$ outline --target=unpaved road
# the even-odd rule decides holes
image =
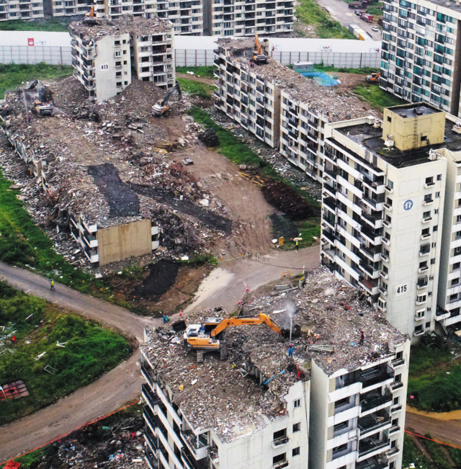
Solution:
[[[143,380],[139,370],[140,351],[137,351],[132,357],[91,384],[78,390],[69,396],[33,414],[10,424],[1,427],[0,438],[0,462],[36,448],[74,430],[80,426],[117,409],[125,403],[132,401],[139,397]],[[245,292],[244,280],[252,291],[261,285],[279,277],[281,272],[291,270],[293,274],[304,268],[315,268],[319,261],[318,246],[298,251],[276,252],[270,256],[261,257],[259,262],[247,259],[229,262],[222,262],[218,272],[219,282],[215,283],[205,278],[204,287],[199,291],[199,297],[187,310],[224,305],[231,310]],[[55,292],[50,292],[48,280],[28,271],[10,266],[0,262],[0,276],[10,284],[33,295],[44,298],[70,310],[76,311],[92,319],[108,324],[142,340],[144,327],[148,324],[158,325],[162,320],[140,317],[126,310],[58,284]]]

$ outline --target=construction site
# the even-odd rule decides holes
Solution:
[[[268,285],[252,294],[240,316],[231,316],[223,309],[201,311],[187,316],[187,324],[178,323],[146,331],[146,343],[142,348],[145,361],[144,372],[157,397],[148,395],[148,404],[154,408],[156,416],[152,422],[148,413],[146,421],[156,432],[157,442],[169,436],[170,429],[160,414],[159,409],[169,418],[171,412],[183,422],[178,438],[198,437],[203,447],[209,446],[210,458],[222,460],[225,467],[243,467],[249,456],[235,455],[236,447],[245,452],[246,445],[264,434],[268,445],[267,455],[261,443],[261,454],[253,450],[251,461],[256,465],[283,451],[285,457],[279,461],[288,461],[291,446],[299,443],[296,434],[291,435],[291,423],[299,423],[301,432],[310,428],[310,441],[317,439],[319,444],[308,446],[313,467],[324,467],[333,454],[321,449],[334,434],[339,443],[339,422],[345,421],[341,428],[350,432],[361,431],[360,441],[341,448],[340,452],[352,451],[359,462],[371,457],[369,450],[379,441],[376,449],[389,450],[392,433],[393,446],[403,447],[403,431],[395,428],[390,434],[381,423],[390,422],[394,402],[387,388],[389,383],[400,382],[406,387],[407,367],[397,378],[397,365],[402,367],[409,352],[409,340],[386,321],[383,315],[370,307],[354,288],[335,279],[328,269],[320,268],[304,276]],[[307,438],[302,449],[304,458],[293,459],[294,467],[302,467],[302,461],[307,461]],[[359,405],[358,419],[351,419],[350,410]],[[369,427],[380,429],[380,433],[370,436]],[[166,454],[171,451],[158,443],[156,447]],[[403,388],[398,384],[393,392],[401,394]],[[323,412],[329,417],[328,423],[319,415]],[[333,408],[327,404],[341,399]],[[401,407],[393,412],[404,413]],[[270,445],[273,432],[275,444]],[[279,436],[284,442],[276,441]],[[195,458],[201,459],[196,451]]]

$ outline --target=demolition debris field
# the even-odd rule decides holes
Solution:
[[[266,286],[251,294],[244,307],[244,316],[257,316],[260,312],[269,315],[282,329],[289,330],[293,321],[293,336],[289,341],[264,325],[233,327],[226,330],[227,360],[221,361],[218,353],[207,353],[202,363],[198,363],[194,351],[185,354],[181,332],[175,333],[172,326],[168,325],[149,332],[149,338],[143,347],[151,363],[172,392],[171,398],[195,428],[213,428],[222,439],[229,441],[244,433],[264,427],[269,419],[273,419],[282,414],[285,405],[284,397],[291,386],[298,381],[297,368],[301,371],[300,380],[310,380],[311,358],[328,376],[343,368],[350,371],[390,355],[390,345],[404,342],[406,338],[387,322],[382,314],[372,309],[354,288],[336,279],[328,269],[322,267],[308,274],[304,286],[299,287],[299,280],[278,282],[274,285]],[[206,310],[187,316],[187,324],[198,324],[210,317],[226,318],[226,312]],[[294,361],[287,356],[287,346],[291,342],[295,349]],[[365,343],[359,346],[361,329],[365,334]]]
[[[88,384],[128,357],[133,347],[127,339],[110,329],[54,306],[41,299],[26,294],[0,282],[0,386],[7,390],[9,384],[21,381],[24,386],[22,396],[15,394],[13,385],[11,396],[0,393],[0,422],[5,423],[17,419],[51,403],[69,394],[79,387]]]

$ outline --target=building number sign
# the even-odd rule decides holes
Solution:
[[[408,285],[406,284],[402,284],[404,285],[397,286],[396,290],[396,294],[399,295],[403,294],[408,292]]]
[[[413,202],[412,200],[408,200],[406,201],[405,201],[403,205],[404,209],[404,210],[409,211],[413,206]]]

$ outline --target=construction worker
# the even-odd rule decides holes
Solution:
[[[205,334],[205,324],[203,323],[201,323],[200,333],[203,335]]]
[[[364,344],[364,332],[363,330],[359,331],[361,332],[360,343],[359,341],[360,345],[362,345]]]
[[[298,239],[295,240],[296,246],[296,250],[299,251],[299,243]]]
[[[292,344],[290,344],[288,350],[288,354],[289,358],[293,358],[294,349]]]
[[[166,324],[168,321],[168,317],[165,312],[164,314],[163,312],[162,316],[163,320],[163,324]]]
[[[54,286],[55,284],[53,278],[50,283],[50,289],[51,291],[55,291],[55,286]]]

